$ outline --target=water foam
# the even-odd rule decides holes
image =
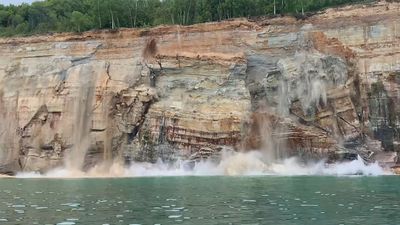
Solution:
[[[311,163],[303,163],[296,158],[289,158],[285,159],[280,162],[270,163],[265,163],[262,152],[256,151],[248,152],[223,152],[220,162],[214,162],[210,160],[195,162],[183,161],[179,160],[171,164],[165,163],[160,160],[155,163],[134,162],[129,166],[124,166],[119,163],[114,163],[106,169],[99,166],[92,169],[86,172],[78,171],[74,171],[64,168],[58,168],[50,171],[44,174],[34,173],[19,173],[16,177],[23,178],[77,178],[100,177],[140,177],[163,176],[259,176],[266,175],[289,176],[316,175],[320,175],[324,176],[329,175],[339,176],[346,175],[369,175],[367,176],[388,175],[392,172],[385,170],[376,163],[369,164],[365,164],[360,157],[357,160],[332,164],[328,164],[322,161]]]

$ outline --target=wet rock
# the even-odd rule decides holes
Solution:
[[[382,166],[386,168],[394,167],[398,164],[399,160],[399,157],[397,152],[378,152],[372,156],[375,161],[377,162]]]

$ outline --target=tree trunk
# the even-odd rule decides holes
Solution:
[[[129,4],[128,8],[129,7],[130,16],[130,20],[131,28],[133,28],[133,18],[131,5]]]
[[[115,29],[115,23],[113,13],[111,9],[110,8],[111,22],[111,29]]]
[[[223,20],[222,19],[221,12],[221,1],[219,0],[218,7],[218,11],[219,21]]]
[[[135,0],[135,4],[136,2],[135,7],[135,12],[134,23],[134,27],[136,27],[136,23],[138,8],[138,0]]]
[[[191,0],[189,0],[189,4],[188,9],[186,15],[186,24],[189,24],[189,20],[191,5]]]
[[[99,29],[101,29],[102,28],[101,17],[100,13],[99,0],[97,0],[97,5],[98,15],[99,25]]]

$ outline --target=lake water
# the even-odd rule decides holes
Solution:
[[[354,176],[345,177],[323,176],[266,176],[232,177],[227,176],[195,177],[182,177],[154,177],[103,179],[0,179],[0,224],[82,224],[86,225],[117,224],[264,224],[278,225],[283,224],[314,224],[318,225],[347,224],[400,224],[400,176],[378,176],[374,177]]]

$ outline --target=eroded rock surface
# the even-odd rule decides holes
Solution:
[[[269,148],[284,149],[285,155],[303,155],[308,157],[337,159],[348,153],[360,154],[367,160],[373,160],[375,155],[386,155],[380,152],[400,151],[400,91],[400,3],[381,3],[360,8],[356,6],[333,9],[304,20],[290,18],[260,19],[256,21],[240,20],[195,25],[186,27],[170,26],[148,29],[89,32],[81,34],[57,34],[50,36],[4,39],[0,39],[0,169],[3,173],[19,171],[44,171],[66,163],[75,168],[87,168],[101,161],[121,158],[128,162],[132,160],[144,161],[173,160],[178,158],[199,159],[215,154],[225,147],[241,150]],[[375,157],[393,160],[397,157]]]

